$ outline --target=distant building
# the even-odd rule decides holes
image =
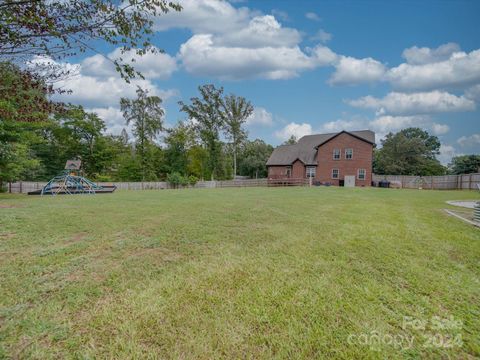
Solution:
[[[274,150],[267,162],[268,174],[268,179],[294,179],[311,177],[313,182],[328,183],[333,185],[348,186],[371,186],[372,176],[373,150],[375,144],[375,132],[368,130],[360,131],[342,131],[337,133],[309,135],[299,139],[298,143],[291,145],[281,145]]]

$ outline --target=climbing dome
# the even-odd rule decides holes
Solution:
[[[70,195],[77,194],[111,193],[116,190],[116,186],[100,186],[82,176],[81,167],[81,160],[68,160],[62,174],[58,175],[53,178],[40,190],[29,192],[29,195],[51,195],[66,194]]]

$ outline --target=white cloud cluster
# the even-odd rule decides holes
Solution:
[[[290,123],[280,130],[275,132],[275,136],[279,139],[283,141],[288,140],[292,135],[296,137],[298,139],[306,135],[308,135],[312,134],[312,127],[310,124],[306,123],[299,124],[294,122]]]
[[[461,147],[472,147],[480,145],[480,134],[474,134],[467,136],[463,136],[458,139],[457,142]]]
[[[329,83],[333,85],[369,83],[382,80],[387,68],[380,62],[372,58],[365,58],[361,59],[345,56],[341,56],[339,61],[335,65],[336,70],[335,71],[329,80]]]
[[[272,126],[274,122],[273,121],[273,115],[264,108],[262,107],[255,107],[253,113],[247,118],[246,123],[247,126]]]
[[[184,9],[179,13],[171,12],[156,19],[155,28],[161,30],[183,27],[190,29],[194,34],[181,46],[177,57],[186,71],[194,75],[214,77],[222,79],[243,79],[250,78],[287,79],[298,76],[301,72],[321,66],[331,65],[337,57],[330,49],[320,46],[304,50],[299,47],[303,37],[297,29],[282,26],[274,15],[265,15],[244,7],[236,8],[227,2],[214,0],[183,0],[179,2]],[[329,34],[324,33],[323,37],[325,41]],[[278,12],[273,12],[277,17],[281,17]]]
[[[378,114],[391,114],[398,115],[421,114],[426,114],[446,112],[470,111],[475,110],[475,102],[462,96],[458,96],[445,92],[436,90],[429,92],[407,93],[392,92],[388,94],[383,98],[379,98],[367,96],[354,100],[346,101],[350,106],[376,110]]]
[[[51,60],[46,60],[66,69],[73,70],[71,76],[55,83],[56,87],[72,91],[71,93],[55,94],[57,100],[75,104],[80,104],[90,111],[96,112],[106,123],[107,131],[118,135],[124,126],[124,120],[119,109],[119,102],[122,97],[135,97],[137,85],[149,91],[151,95],[156,95],[165,100],[178,95],[178,91],[174,89],[162,90],[151,80],[168,78],[177,67],[175,59],[167,54],[160,53],[154,54],[149,53],[141,57],[137,56],[133,50],[122,55],[118,49],[108,55],[109,59],[121,57],[125,63],[133,61],[132,65],[144,75],[146,79],[132,79],[129,84],[120,77],[111,61],[100,55],[96,55],[85,58],[82,62],[77,64],[63,63],[56,63]]]
[[[394,88],[406,90],[427,90],[432,89],[465,88],[471,85],[480,83],[480,50],[476,50],[469,53],[459,51],[451,53],[447,60],[422,63],[418,64],[404,63],[389,70],[386,76],[386,80],[389,81]]]
[[[424,47],[418,48],[420,47],[414,46],[404,50],[402,56],[406,59],[407,63],[415,65],[419,65],[438,62],[448,60],[453,53],[461,51],[459,45],[455,43],[448,43],[442,45],[435,49]]]
[[[305,15],[306,18],[313,21],[321,21],[321,19],[319,15],[313,12],[307,12]]]

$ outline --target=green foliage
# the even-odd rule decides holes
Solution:
[[[233,160],[233,176],[237,175],[237,151],[241,143],[247,139],[247,132],[242,127],[253,112],[253,105],[243,97],[235,96],[237,95],[230,94],[223,99],[221,104],[222,110],[221,114],[224,122],[224,129],[226,133],[226,138],[231,141]]]
[[[41,77],[26,70],[22,70],[16,65],[6,62],[0,62],[0,119],[13,121],[28,122],[40,122],[47,121],[52,112],[61,109],[61,104],[54,103],[47,97],[53,93],[52,85],[47,86]]]
[[[240,150],[239,159],[239,169],[240,175],[247,176],[254,178],[262,178],[267,177],[267,172],[266,163],[268,159],[273,151],[273,147],[262,140],[257,139],[253,141],[248,141],[243,144]]]
[[[374,173],[379,174],[412,175],[424,176],[429,175],[440,175],[445,174],[446,170],[435,157],[439,154],[440,142],[438,138],[419,128],[407,128],[395,134],[389,133],[382,142],[382,147],[374,152]]]
[[[38,56],[56,59],[72,56],[92,49],[91,44],[102,42],[106,45],[119,46],[122,53],[132,49],[141,56],[149,52],[158,52],[159,50],[152,46],[150,38],[153,32],[154,18],[171,10],[180,11],[182,7],[176,3],[164,0],[132,0],[124,2],[120,2],[113,0],[74,0],[52,1],[24,0],[6,0],[0,6],[1,15],[0,20],[0,53],[2,57],[14,61],[22,60],[27,61],[33,56]],[[108,60],[113,62],[117,70],[127,80],[141,74],[136,71],[131,63],[125,63],[122,58]],[[54,78],[59,76],[57,68],[50,72]],[[47,69],[52,70],[48,64]]]
[[[291,137],[289,139],[282,143],[282,145],[293,145],[297,143],[298,141],[298,140],[295,135],[291,135]]]
[[[120,106],[127,124],[133,123],[133,133],[136,138],[136,147],[141,163],[142,181],[152,179],[153,170],[152,167],[152,142],[163,128],[163,121],[164,111],[161,106],[162,102],[161,98],[157,96],[149,96],[147,91],[138,87],[136,93],[138,98],[134,99],[121,98]]]
[[[480,155],[476,155],[472,154],[473,155],[466,155],[458,156],[454,157],[449,165],[449,169],[452,174],[464,174],[475,173],[480,172]]]
[[[167,182],[175,188],[178,188],[179,185],[183,185],[188,184],[188,177],[187,179],[181,174],[177,172],[175,172],[167,174]]]
[[[187,179],[188,179],[188,184],[192,186],[193,186],[197,183],[199,179],[195,176],[193,175],[189,175]]]
[[[222,150],[221,141],[220,143],[219,135],[224,125],[224,120],[221,111],[223,88],[216,89],[215,85],[207,85],[199,86],[200,98],[196,97],[190,98],[192,104],[188,105],[181,101],[179,102],[180,110],[186,113],[190,119],[195,121],[194,127],[200,139],[208,152],[208,159],[207,166],[212,178],[218,177],[220,172],[220,161]]]

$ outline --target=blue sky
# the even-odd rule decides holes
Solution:
[[[445,163],[454,155],[480,152],[480,1],[474,1],[266,1],[180,0],[185,9],[180,13],[171,13],[156,20],[154,44],[166,53],[138,58],[136,63],[147,79],[126,85],[101,55],[91,53],[79,58],[67,59],[65,66],[73,66],[78,74],[66,83],[74,92],[62,99],[83,105],[88,109],[97,112],[107,123],[109,132],[119,133],[125,125],[118,107],[120,96],[133,96],[137,83],[163,98],[166,111],[166,122],[170,127],[185,116],[178,111],[177,102],[197,95],[197,86],[208,83],[223,86],[226,92],[244,96],[255,105],[255,112],[248,122],[249,138],[261,138],[276,146],[291,135],[301,136],[312,133],[348,130],[371,129],[377,133],[377,142],[387,133],[411,126],[419,126],[438,136],[442,143],[440,160]],[[118,56],[118,50],[99,46],[97,50],[112,57]]]

